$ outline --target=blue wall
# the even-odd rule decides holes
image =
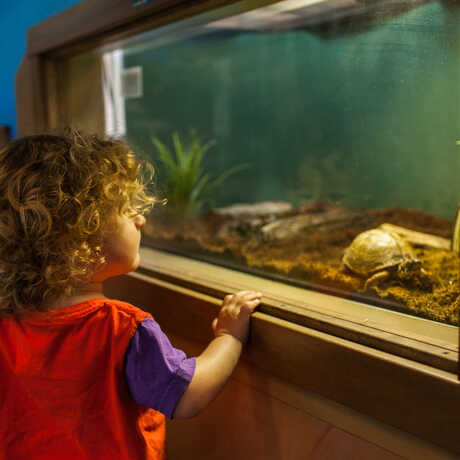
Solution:
[[[0,0],[0,29],[1,33],[0,44],[0,55],[3,61],[0,74],[0,125],[9,125],[12,130],[12,136],[16,137],[15,85],[14,87],[15,74],[26,49],[26,30],[30,27],[59,12],[80,2],[77,0],[14,0]]]

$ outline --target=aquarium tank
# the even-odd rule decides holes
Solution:
[[[169,203],[152,211],[143,230],[143,244],[260,276],[448,324],[458,325],[459,297],[459,249],[454,230],[460,195],[460,7],[456,2],[421,0],[288,0],[277,2],[240,2],[232,9],[224,7],[151,30],[117,43],[74,56],[61,64],[61,77],[66,83],[66,118],[77,126],[127,140],[138,155],[155,165],[157,193]]]

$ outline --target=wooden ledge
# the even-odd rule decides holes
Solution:
[[[262,305],[258,308],[259,312],[320,331],[437,368],[456,374],[458,359],[458,327],[443,324],[365,304],[347,299],[299,288],[227,268],[141,246],[141,265],[136,272],[181,286],[203,294],[222,299],[225,295],[243,289],[260,290],[264,295]]]
[[[460,385],[454,373],[422,363],[298,323],[268,314],[266,309],[271,300],[271,291],[261,309],[253,314],[250,339],[242,357],[245,362],[288,382],[315,393],[458,454],[460,450],[458,435],[460,428]],[[142,265],[136,272],[104,282],[106,296],[123,299],[150,312],[166,332],[204,345],[212,338],[211,323],[218,310],[224,294],[248,287],[237,277],[246,275],[235,271],[235,279],[228,275],[217,283],[217,273],[221,268],[142,247]],[[193,269],[186,261],[202,265],[203,272]],[[208,273],[208,286],[202,283],[202,273]],[[166,258],[171,265],[167,274]],[[453,345],[446,341],[446,350]],[[156,270],[159,276],[150,274]],[[441,340],[431,337],[431,341]],[[261,279],[262,283],[271,281]]]

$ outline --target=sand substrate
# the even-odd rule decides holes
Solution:
[[[150,243],[160,248],[207,257],[215,258],[246,269],[254,269],[269,274],[278,274],[298,282],[303,282],[323,288],[331,288],[346,293],[357,293],[378,301],[395,305],[395,309],[433,320],[454,325],[459,325],[460,280],[459,257],[450,250],[415,246],[414,251],[429,276],[428,280],[416,276],[403,280],[394,276],[363,291],[365,279],[349,271],[342,263],[342,257],[345,250],[359,233],[386,223],[450,239],[453,227],[453,221],[436,217],[419,211],[402,208],[372,209],[349,213],[345,212],[338,218],[321,220],[321,216],[331,215],[331,209],[337,214],[327,203],[317,203],[298,211],[293,211],[283,216],[228,216],[210,212],[198,218],[178,223],[173,220],[162,217],[150,217],[144,231]],[[286,231],[281,227],[277,228],[278,233],[264,233],[267,224],[278,220],[291,219]],[[303,219],[299,230],[291,223],[299,221]],[[314,217],[312,225],[307,226],[309,216]]]

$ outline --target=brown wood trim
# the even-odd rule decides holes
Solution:
[[[47,130],[56,131],[62,127],[63,121],[65,124],[64,109],[63,111],[64,105],[63,94],[61,90],[57,67],[58,67],[57,61],[52,59],[43,59],[43,62],[45,70],[45,79],[47,99],[46,101],[47,113]]]
[[[453,375],[448,375],[428,367],[369,348],[255,312],[252,327],[251,341],[255,346],[247,349],[250,362],[272,373],[274,362],[278,376],[312,391],[386,423],[459,453],[458,432],[460,425],[460,416],[451,404],[457,405],[460,401],[460,386]]]
[[[62,118],[65,109],[62,99],[61,82],[57,79],[56,69],[59,59],[120,40],[168,23],[192,16],[211,9],[237,2],[237,0],[157,0],[134,8],[128,0],[120,0],[116,2],[109,0],[84,0],[76,5],[28,29],[27,34],[27,50],[16,75],[17,123],[19,136],[23,136],[51,130],[67,125],[68,121]],[[254,6],[261,1],[270,3],[276,0],[256,0]]]
[[[136,27],[139,32],[147,29],[142,24],[154,17],[158,26],[158,18],[163,18],[160,22],[165,23],[199,13],[203,11],[238,2],[240,0],[156,0],[133,7],[132,0],[83,0],[83,1],[29,29],[27,36],[27,51],[29,55],[38,55],[97,37],[101,38],[110,34],[114,39],[114,34],[122,37],[128,35],[122,29],[127,27],[131,30],[130,35]],[[325,22],[347,22],[351,20],[366,20],[376,15],[382,17],[392,13],[405,11],[434,0],[412,0],[412,2],[402,2],[398,0],[381,0],[372,4],[355,5],[337,9],[333,14],[327,17],[314,18],[310,26],[326,27]],[[276,2],[278,0],[254,0],[246,5],[251,8]]]
[[[27,51],[29,55],[38,55],[56,48],[62,47],[74,42],[86,39],[92,36],[102,34],[152,13],[186,3],[182,0],[158,0],[135,7],[130,1],[124,0],[113,1],[109,0],[85,0],[55,15],[28,29],[27,36]]]
[[[22,60],[15,77],[17,118],[17,123],[18,135],[23,136],[39,133],[47,130],[47,107],[45,76],[43,70],[43,60],[38,57],[29,57],[25,56]]]
[[[232,3],[237,0],[157,0],[135,7],[130,0],[85,0],[27,30],[27,55],[37,55],[45,53],[96,37],[102,38],[110,34],[117,34],[125,27],[122,36],[126,35],[126,27],[128,34],[133,34],[132,29],[146,29],[139,25],[153,17],[169,18],[167,22],[191,15],[215,7]]]
[[[0,125],[0,147],[1,147],[6,144],[11,140],[11,130],[9,126],[5,125]]]
[[[258,277],[197,261],[192,261],[185,257],[169,254],[146,247],[141,247],[141,265],[136,272],[213,297],[222,298],[227,294],[242,289],[257,289],[264,293],[263,303],[258,310],[273,317],[278,318],[384,351],[435,367],[456,374],[458,358],[458,344],[448,343],[442,340],[433,340],[412,331],[376,323],[372,321],[363,322],[363,318],[350,313],[350,303],[343,299],[343,307],[332,311],[330,305],[338,301],[335,296],[323,295],[312,303],[312,292],[302,290],[301,298],[290,296],[292,288],[279,283],[269,282]],[[385,315],[393,315],[389,310]],[[390,324],[399,322],[391,320]]]
[[[323,396],[295,385],[255,366],[245,358],[249,344],[230,379],[229,386],[237,385],[240,390],[250,392],[254,397],[254,401],[249,396],[247,402],[252,409],[257,404],[259,413],[261,403],[260,398],[266,398],[265,403],[278,405],[278,402],[319,421],[327,423],[351,435],[371,443],[405,459],[443,460],[452,460],[452,454],[432,443],[381,422]],[[194,432],[193,425],[201,426],[204,420],[208,427],[209,418],[213,418],[212,423],[218,423],[223,410],[227,410],[229,404],[233,404],[232,399],[228,399],[224,394],[220,394],[218,398],[227,398],[227,404],[219,404],[219,411],[211,407],[196,419],[184,420],[184,432]],[[169,338],[174,346],[182,350],[189,356],[198,356],[205,348],[196,342],[168,333]],[[305,435],[304,431],[297,426],[298,418],[296,413],[295,420],[285,418],[286,427],[272,421],[272,428],[266,436],[276,435],[277,439],[285,436],[286,428],[301,437]],[[249,437],[258,437],[257,442],[265,443],[265,437],[258,435],[261,431],[257,423],[247,427]],[[167,429],[173,442],[176,438],[178,420],[172,420]],[[203,432],[203,439],[210,435],[215,435],[215,430]],[[231,425],[237,429],[241,421],[236,419]],[[225,437],[216,440],[218,445],[225,444]],[[272,460],[280,460],[276,453],[271,456]],[[288,450],[281,449],[280,453],[287,454]],[[374,459],[367,454],[366,459]],[[262,460],[269,460],[265,456]],[[245,452],[244,458],[248,458]],[[223,393],[228,391],[224,388]],[[239,398],[239,394],[234,395]]]
[[[438,445],[456,454],[460,454],[458,435],[460,428],[460,387],[455,374],[446,372],[336,337],[262,313],[255,312],[252,319],[250,339],[243,356],[246,362],[282,379],[372,417],[378,420]],[[204,345],[212,338],[211,323],[219,308],[220,299],[141,274],[133,273],[108,280],[104,283],[105,295],[127,301],[150,312],[166,332]]]

